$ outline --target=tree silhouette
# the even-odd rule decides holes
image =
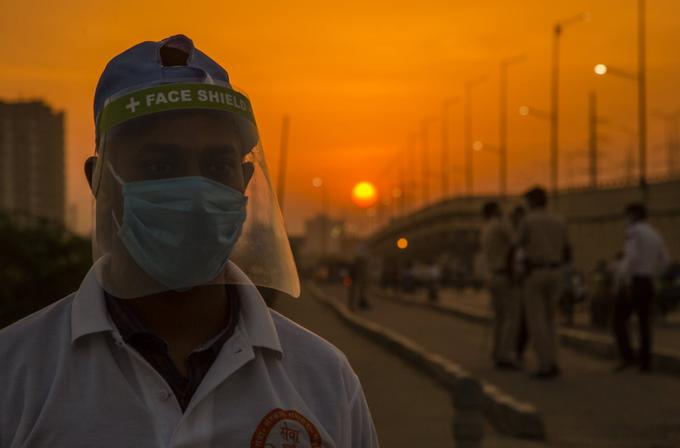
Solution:
[[[89,240],[70,232],[61,225],[39,218],[35,218],[24,215],[12,215],[0,214],[0,328],[57,300],[76,290],[91,265],[91,252]]]

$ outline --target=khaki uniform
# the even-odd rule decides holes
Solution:
[[[511,286],[509,267],[509,258],[512,247],[512,232],[508,225],[496,218],[489,221],[484,225],[481,234],[481,250],[488,273],[488,289],[491,296],[494,313],[493,332],[493,360],[498,361],[511,362],[515,358],[514,353],[516,345],[519,319],[520,299]]]
[[[557,365],[556,311],[563,285],[562,267],[566,251],[569,246],[566,226],[561,219],[543,210],[534,210],[529,212],[519,231],[519,242],[526,255],[528,270],[524,291],[524,302],[529,332],[538,360],[539,370],[547,370]]]

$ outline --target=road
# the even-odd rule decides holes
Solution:
[[[545,419],[550,446],[569,447],[667,447],[680,446],[680,379],[666,375],[642,374],[632,370],[617,374],[611,373],[612,363],[562,348],[560,362],[565,375],[554,382],[543,382],[530,379],[527,372],[500,372],[492,368],[489,353],[490,334],[487,327],[423,308],[398,304],[388,300],[373,298],[371,310],[362,312],[362,316],[401,333],[429,349],[453,360],[475,375],[494,384],[518,399],[532,403],[541,409]],[[342,287],[324,287],[325,294],[341,300],[346,296]]]
[[[382,448],[442,448],[454,446],[451,430],[453,411],[447,391],[417,370],[350,328],[328,308],[315,300],[303,290],[303,295],[298,299],[278,297],[273,308],[329,341],[344,352],[361,381],[371,410]],[[513,439],[496,434],[488,425],[485,429],[484,447],[496,448],[537,448],[545,444]]]

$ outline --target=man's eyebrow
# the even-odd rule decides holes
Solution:
[[[148,142],[139,147],[138,154],[142,155],[146,153],[177,153],[182,150],[182,146],[170,143],[152,142]]]
[[[202,151],[209,153],[220,153],[227,154],[234,157],[239,159],[242,158],[240,152],[236,146],[232,144],[224,144],[222,145],[216,145],[205,147]]]

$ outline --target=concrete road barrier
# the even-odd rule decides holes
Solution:
[[[308,284],[307,288],[313,297],[333,309],[343,320],[362,333],[394,352],[399,356],[425,372],[449,390],[455,398],[459,387],[464,387],[466,391],[460,393],[470,393],[467,389],[472,381],[478,382],[481,390],[481,411],[489,423],[501,433],[514,437],[541,440],[546,440],[545,425],[539,411],[531,404],[519,401],[503,392],[495,386],[477,379],[459,365],[438,354],[430,352],[415,342],[392,330],[361,317],[350,311],[342,303],[326,296],[319,288],[312,284]],[[470,422],[469,416],[464,420]]]
[[[587,331],[570,328],[559,328],[558,336],[562,344],[571,348],[590,355],[614,360],[617,356],[617,347],[612,337]],[[413,299],[400,294],[389,293],[383,290],[375,289],[370,292],[378,297],[398,302],[407,305],[428,308],[472,322],[482,324],[489,324],[493,318],[491,312],[461,305],[444,304],[436,302],[425,302]],[[680,352],[668,349],[656,348],[653,354],[653,364],[656,371],[680,376]]]

